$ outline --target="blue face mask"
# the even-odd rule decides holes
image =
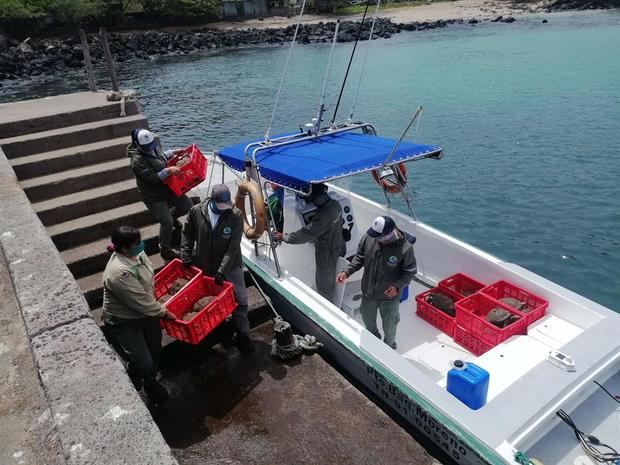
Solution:
[[[131,258],[137,256],[145,250],[145,246],[144,241],[140,240],[140,242],[135,246],[129,249],[128,254]]]
[[[392,232],[378,238],[377,239],[378,242],[382,244],[388,244],[393,242],[397,240],[398,236],[395,229]]]
[[[218,214],[220,214],[224,211],[218,209],[214,201],[210,199],[209,203],[209,207],[213,213]]]

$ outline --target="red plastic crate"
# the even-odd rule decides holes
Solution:
[[[502,303],[482,293],[476,293],[456,303],[456,324],[474,336],[480,339],[489,345],[494,346],[516,334],[527,334],[527,321],[525,317],[512,307]],[[521,318],[503,329],[492,324],[484,319],[490,310],[497,307],[502,308],[513,314],[519,315]]]
[[[507,297],[514,298],[526,304],[526,311],[518,310],[527,320],[528,326],[541,318],[545,315],[548,306],[548,302],[532,293],[524,290],[506,281],[501,280],[482,289],[481,292],[497,300]]]
[[[154,292],[156,300],[160,299],[163,295],[167,293],[174,282],[179,278],[183,278],[190,281],[203,273],[201,270],[195,267],[184,267],[180,259],[178,258],[171,261],[161,270],[154,276]],[[185,285],[188,286],[189,282]]]
[[[177,175],[167,177],[163,182],[178,196],[184,194],[202,182],[206,179],[207,164],[207,160],[203,155],[195,144],[186,148],[177,150],[167,163],[168,167],[174,166],[183,158],[187,156],[190,158],[189,162],[180,167],[181,173]]]
[[[456,292],[463,297],[467,297],[481,290],[485,285],[474,279],[462,273],[457,273],[445,279],[441,280],[438,284],[439,287]]]
[[[472,353],[479,356],[490,350],[493,346],[486,343],[482,340],[471,334],[464,329],[457,325],[455,325],[454,330],[454,341]]]
[[[165,307],[179,319],[171,320],[161,319],[162,326],[171,337],[193,344],[197,344],[229,315],[235,310],[237,303],[234,297],[232,284],[224,282],[222,286],[217,286],[213,278],[202,275],[193,281],[166,303]],[[204,296],[216,296],[216,298],[201,310],[189,321],[180,320],[184,315],[191,310],[195,302]]]
[[[452,298],[455,302],[463,298],[457,293],[450,290],[437,287],[437,288],[430,289],[416,296],[416,303],[417,305],[416,314],[423,319],[443,332],[452,337],[454,330],[454,324],[455,318],[436,308],[425,300],[428,294],[438,292]]]

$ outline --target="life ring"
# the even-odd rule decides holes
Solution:
[[[404,163],[397,163],[399,164],[388,167],[391,171],[391,173],[385,173],[385,169],[381,170],[377,169],[370,172],[377,185],[387,192],[394,194],[401,192],[404,186],[407,182],[407,171]]]
[[[253,181],[245,181],[239,184],[235,199],[235,206],[242,212],[244,221],[244,233],[247,238],[251,240],[255,240],[261,237],[266,228],[266,217],[265,202],[261,191],[257,183]],[[248,194],[250,197],[253,225],[248,220],[248,216],[246,212],[246,204],[245,199]]]

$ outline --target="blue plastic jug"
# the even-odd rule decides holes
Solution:
[[[471,409],[476,410],[480,408],[486,404],[489,384],[489,373],[482,368],[472,363],[465,363],[459,359],[453,362],[453,368],[448,372],[447,381],[447,390]]]

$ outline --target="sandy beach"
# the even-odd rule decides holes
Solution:
[[[475,19],[493,18],[499,16],[520,16],[542,12],[548,1],[540,1],[520,4],[501,0],[457,0],[453,1],[443,1],[417,6],[380,9],[379,17],[388,18],[398,23],[459,19]],[[271,28],[281,28],[297,22],[297,17],[290,17],[275,16],[262,19],[264,20],[253,19],[241,21],[212,23],[210,26],[220,29]],[[329,15],[303,14],[302,23],[307,24],[322,22],[333,21],[339,18],[355,21],[362,19],[362,14],[357,14],[340,16],[335,14]],[[369,9],[369,15],[374,12],[372,5]]]

